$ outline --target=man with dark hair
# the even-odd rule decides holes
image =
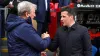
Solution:
[[[49,50],[54,51],[59,47],[60,53],[59,51],[59,56],[92,56],[92,47],[89,34],[88,31],[88,29],[86,27],[82,26],[75,22],[75,13],[74,9],[67,7],[63,7],[61,10],[61,18],[62,24],[63,26],[57,29],[56,35],[55,36],[53,40],[48,48]]]

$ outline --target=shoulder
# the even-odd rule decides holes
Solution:
[[[88,32],[88,28],[84,26],[80,25],[77,25],[77,28],[76,28],[79,32],[84,33],[84,32]]]
[[[17,27],[31,27],[31,25],[25,22],[23,23],[22,23]]]
[[[78,28],[87,30],[87,27],[86,27],[82,25],[78,25]]]
[[[24,30],[33,30],[33,29],[32,25],[31,25],[27,23],[23,23],[17,27],[17,30],[21,31]]]

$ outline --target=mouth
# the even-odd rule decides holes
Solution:
[[[65,24],[63,23],[65,22],[61,21],[61,25]]]

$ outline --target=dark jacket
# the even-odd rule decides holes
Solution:
[[[63,56],[93,56],[91,55],[92,53],[92,47],[89,34],[87,28],[80,25],[76,23],[70,28],[65,27],[61,27],[58,29],[54,39],[50,45],[49,48],[49,50],[54,51],[59,47],[60,51],[60,54],[58,55]]]
[[[3,6],[4,7],[8,5],[10,1],[11,0],[0,0],[0,6]]]
[[[45,4],[45,0],[38,0],[37,3],[37,7],[36,16],[36,20],[39,22],[43,23],[44,22],[46,18],[45,19],[46,15],[46,11]],[[50,0],[47,0],[48,10],[49,12],[49,5],[50,7],[49,3],[50,5]],[[48,18],[47,17],[47,19],[48,19]]]
[[[15,15],[11,14],[10,14],[7,19],[6,26],[7,36],[8,40],[7,44],[8,42],[8,48],[9,56],[40,56],[40,52],[46,49],[46,46],[47,48],[50,42],[50,38],[48,37],[44,39],[41,38],[36,32],[36,30],[32,27],[33,26],[29,24],[26,22],[27,21]]]
[[[70,4],[70,0],[58,0],[59,6],[61,7],[66,6]]]

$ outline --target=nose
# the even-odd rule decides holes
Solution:
[[[63,20],[62,16],[60,20],[62,21]]]

